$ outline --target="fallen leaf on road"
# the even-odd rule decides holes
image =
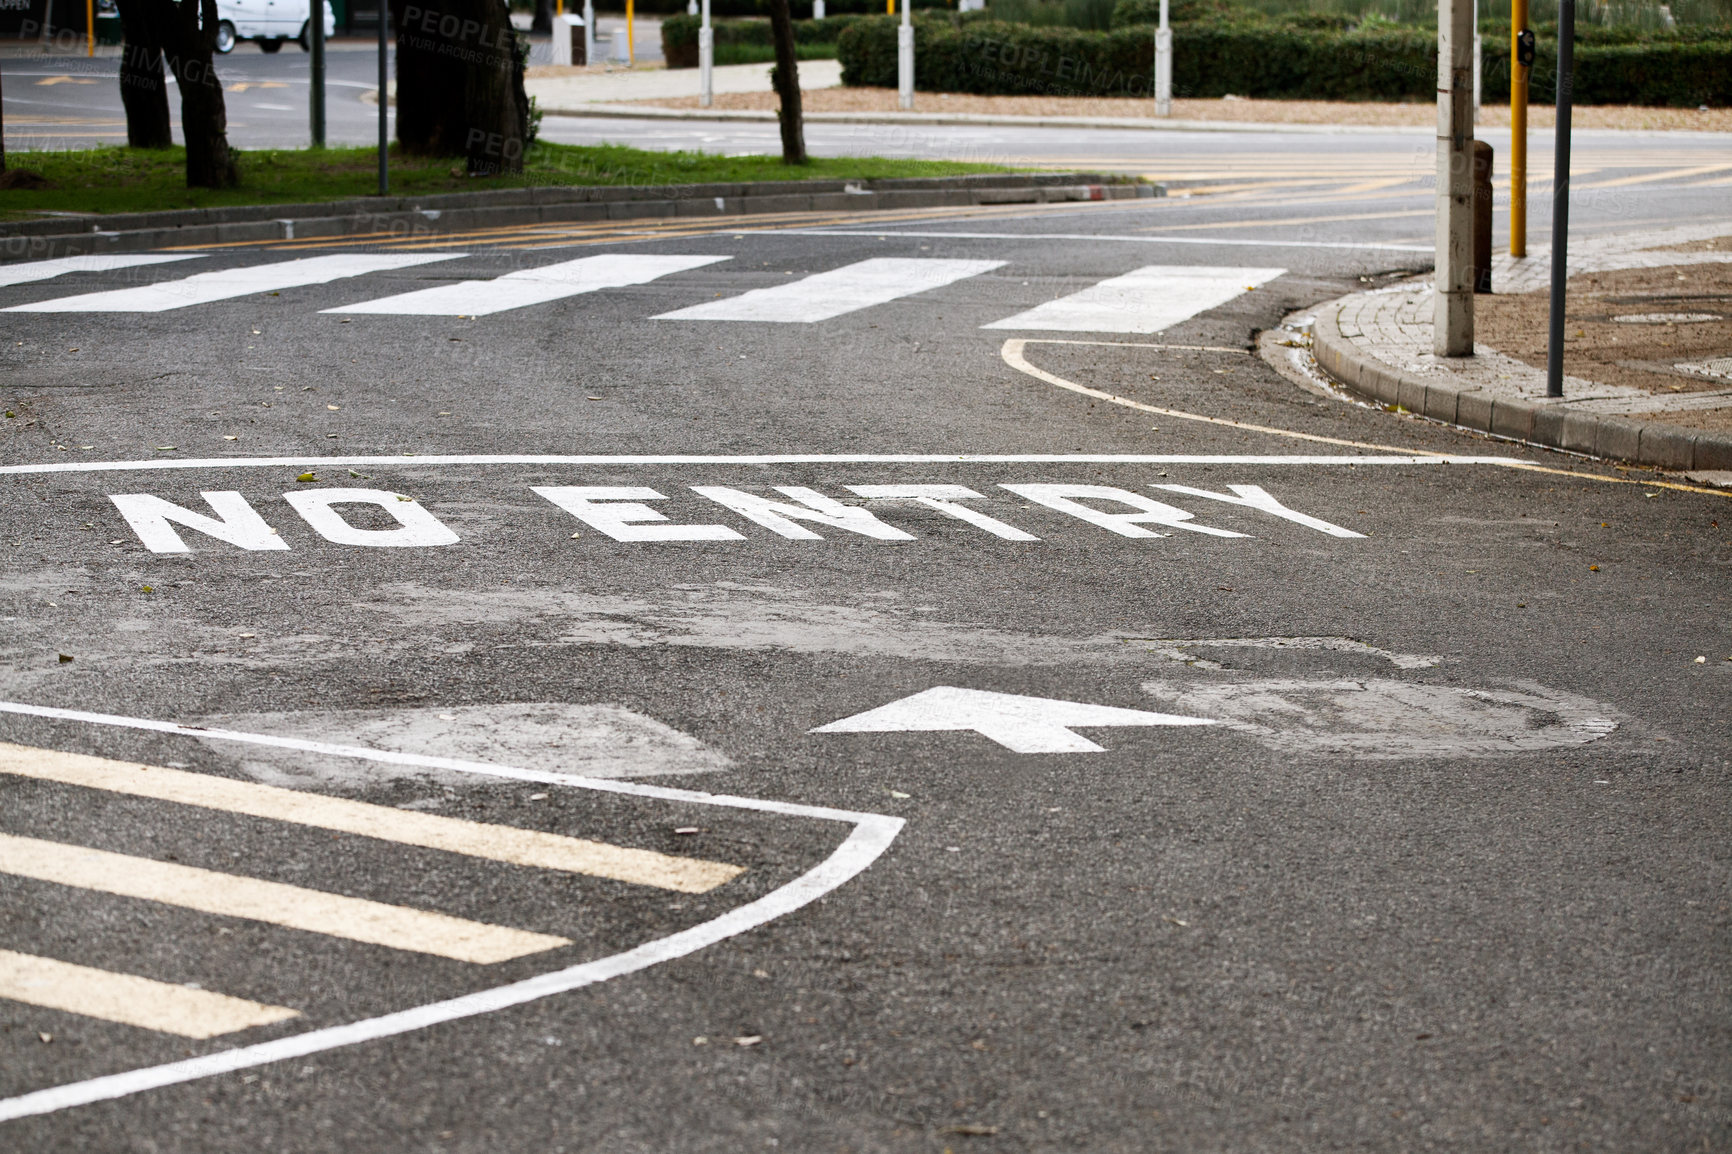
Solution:
[[[941,1133],[963,1136],[995,1136],[999,1131],[999,1127],[995,1125],[973,1124],[962,1124],[942,1128]]]
[[[307,472],[296,476],[296,482],[314,482],[319,480],[313,472]]]
[[[74,657],[63,653],[58,654],[58,659],[60,663],[69,663],[74,661]]]
[[[762,1036],[757,1035],[735,1037],[733,1040],[737,1047],[751,1047],[760,1044],[763,1040]]]

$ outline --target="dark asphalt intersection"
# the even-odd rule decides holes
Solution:
[[[1727,814],[1732,663],[1727,498],[1687,482],[1481,438],[1301,387],[1259,357],[1253,336],[1316,303],[1424,264],[1405,238],[1358,229],[1367,247],[1161,245],[1129,238],[1171,206],[959,217],[819,234],[781,228],[569,239],[425,238],[388,245],[219,249],[182,261],[64,274],[0,287],[5,440],[0,473],[0,1146],[22,1150],[1704,1150],[1728,1145]],[[449,257],[310,280],[262,271],[293,259]],[[1149,333],[1122,322],[1164,310],[1178,318]],[[238,269],[272,288],[230,293]],[[78,296],[77,311],[17,311]]]

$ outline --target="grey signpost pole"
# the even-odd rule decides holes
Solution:
[[[326,145],[325,57],[324,0],[314,0],[309,7],[308,45],[311,76],[309,102],[310,130],[311,145],[316,148],[322,148]]]
[[[377,0],[378,40],[378,195],[385,196],[389,191],[388,160],[388,100],[387,83],[388,79],[387,46],[388,5],[385,0]]]
[[[1169,23],[1169,0],[1159,0],[1159,21],[1155,34],[1155,100],[1157,117],[1168,117],[1171,112],[1172,82],[1172,33]]]
[[[1438,119],[1437,161],[1434,352],[1441,357],[1471,356],[1474,349],[1473,292],[1474,288],[1473,255],[1472,84],[1473,0],[1439,0]]]
[[[1547,369],[1547,397],[1562,397],[1567,261],[1570,153],[1575,0],[1561,0],[1558,32],[1553,200],[1552,209],[1551,280]]]

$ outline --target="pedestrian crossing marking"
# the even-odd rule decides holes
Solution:
[[[606,254],[516,271],[491,280],[471,280],[323,310],[327,313],[441,316],[481,316],[603,290],[647,283],[668,275],[732,259],[727,256],[690,256],[631,254]]]
[[[154,313],[271,291],[326,283],[335,280],[454,259],[465,253],[432,254],[338,254],[297,259],[196,274],[186,278],[137,287],[96,292],[19,305],[3,310],[9,312],[95,312]]]
[[[591,876],[685,893],[706,893],[745,872],[743,867],[537,831],[406,810],[204,774],[0,742],[0,773],[4,773],[284,822],[522,866]]]
[[[1224,303],[1283,274],[1286,269],[1229,267],[1151,265],[1106,280],[1078,292],[981,327],[988,329],[1025,329],[1080,332],[1155,333]]]
[[[180,254],[123,254],[74,256],[13,264],[0,265],[0,287],[15,285],[50,279],[74,272],[104,272],[195,259],[205,255],[201,253]]]
[[[205,1039],[299,1017],[299,1011],[166,982],[0,949],[0,998],[193,1039]]]
[[[241,918],[358,942],[478,964],[492,964],[573,944],[566,938],[477,922],[441,914],[157,860],[9,834],[0,834],[0,873],[125,897],[157,902],[215,915]]]
[[[873,258],[788,283],[657,315],[654,319],[749,321],[777,323],[813,323],[936,288],[1001,267],[1005,261],[895,258]]]

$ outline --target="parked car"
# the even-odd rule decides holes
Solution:
[[[310,0],[217,0],[219,20],[215,47],[218,53],[228,54],[240,40],[255,40],[263,52],[276,53],[288,41],[294,41],[305,51],[310,49]],[[323,5],[326,37],[334,35],[335,28],[334,11],[327,0]]]

